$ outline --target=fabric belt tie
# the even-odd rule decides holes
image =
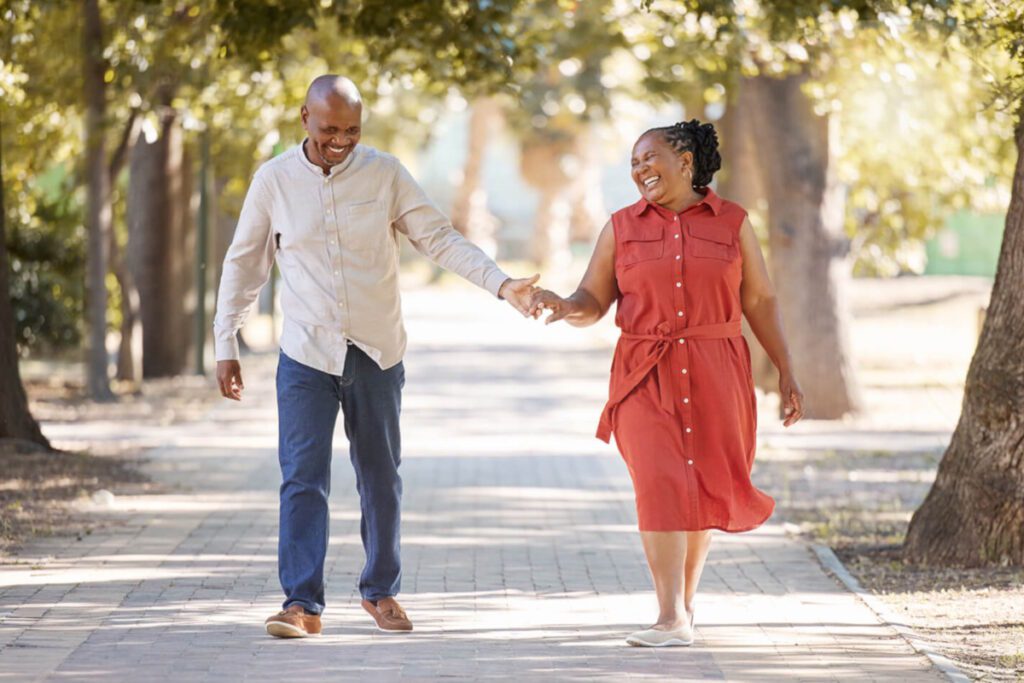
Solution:
[[[654,342],[650,351],[639,364],[622,379],[611,393],[602,413],[596,437],[608,443],[612,432],[612,415],[615,409],[644,379],[657,366],[661,409],[671,414],[675,408],[671,389],[672,385],[671,369],[668,363],[661,363],[674,342],[683,339],[719,339],[732,338],[741,336],[741,321],[737,320],[724,323],[688,327],[674,332],[667,323],[662,323],[657,327],[659,334],[639,334],[623,331],[619,340]]]

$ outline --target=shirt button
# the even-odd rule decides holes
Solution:
[[[687,463],[689,464],[687,465],[693,465],[693,463],[692,459],[688,459]]]
[[[675,234],[674,237],[675,239],[679,239],[680,235],[679,234]]]
[[[683,368],[681,372],[683,373],[681,374],[687,374],[687,369],[685,368]]]
[[[683,316],[683,312],[682,311],[678,311],[677,313],[677,317],[681,317]]]
[[[681,258],[681,256],[680,255],[676,255],[675,258],[675,260],[680,260]]]
[[[344,302],[338,302],[338,306],[342,308],[344,307]]]
[[[335,275],[339,275],[340,273],[340,271],[336,270],[334,272]]]
[[[685,429],[686,433],[691,433],[692,429],[688,427]]]
[[[680,288],[682,285],[681,281],[676,283],[677,288]]]
[[[689,399],[687,398],[683,398],[683,402],[684,404],[688,404],[689,403]]]
[[[685,339],[679,339],[679,344],[685,344]]]

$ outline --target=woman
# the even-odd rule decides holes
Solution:
[[[708,186],[721,163],[714,126],[694,120],[647,131],[636,141],[632,153],[632,178],[642,197],[637,203],[615,212],[603,229],[588,268],[576,292],[566,299],[544,289],[534,292],[531,311],[535,317],[550,309],[547,324],[562,319],[577,327],[595,323],[617,302],[616,324],[623,330],[612,363],[609,399],[599,422],[598,437],[607,442],[613,432],[633,481],[642,542],[654,582],[660,611],[656,624],[627,637],[630,645],[658,647],[693,643],[694,596],[710,545],[711,528],[735,533],[758,527],[773,513],[774,500],[753,486],[749,478],[755,451],[756,409],[748,348],[741,334],[741,313],[778,370],[786,427],[803,417],[802,394],[792,371],[775,294],[755,235],[742,207],[717,196]]]

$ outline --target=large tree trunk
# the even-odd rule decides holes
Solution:
[[[909,562],[946,566],[1024,565],[1024,380],[1024,247],[1024,106],[1022,102],[1016,134],[1018,157],[996,277],[979,342],[968,372],[961,416],[928,495],[911,520],[904,546],[904,556]]]
[[[104,79],[103,38],[101,18],[97,0],[83,0],[83,26],[82,41],[84,94],[86,106],[85,142],[87,186],[87,206],[86,219],[88,235],[87,297],[88,325],[87,385],[90,396],[96,400],[111,400],[113,395],[110,389],[106,345],[107,321],[107,299],[106,280],[109,238],[112,227],[112,212],[105,144],[106,120],[106,87]]]
[[[483,164],[488,144],[495,134],[501,119],[500,105],[492,98],[479,98],[472,103],[468,128],[467,155],[463,170],[463,178],[452,207],[452,223],[456,229],[494,258],[497,251],[496,235],[499,221],[487,208],[487,192],[483,185]]]
[[[39,425],[30,413],[27,397],[20,375],[16,342],[16,330],[13,308],[11,302],[9,277],[10,267],[6,244],[6,233],[2,158],[0,158],[0,377],[4,378],[0,385],[0,438],[26,439],[50,449],[50,444],[42,434]]]
[[[724,197],[741,205],[750,212],[764,205],[766,192],[757,159],[753,126],[753,118],[757,116],[756,105],[746,78],[737,77],[737,82],[731,93],[724,115],[719,123],[722,164],[722,170],[717,174],[719,194]],[[750,349],[752,373],[755,385],[766,393],[778,393],[778,374],[768,355],[760,345],[744,319],[743,332]],[[765,254],[767,262],[771,263],[771,252]]]
[[[796,376],[802,385],[808,418],[834,419],[861,409],[860,393],[854,374],[848,337],[849,309],[846,294],[850,273],[848,242],[843,235],[844,201],[831,156],[834,119],[817,115],[802,88],[808,77],[798,74],[780,78],[761,76],[748,80],[758,104],[755,120],[756,145],[769,205],[771,273],[777,291]]]
[[[182,134],[176,112],[167,105],[160,108],[160,129],[156,141],[139,140],[132,151],[127,202],[127,217],[129,228],[129,264],[138,289],[142,324],[143,377],[148,378],[178,375],[185,371],[193,339],[191,317],[194,312],[193,263],[194,240],[191,217],[191,186],[188,180]],[[170,93],[165,93],[162,99],[169,103]]]

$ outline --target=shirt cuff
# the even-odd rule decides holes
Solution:
[[[216,361],[229,360],[238,360],[240,357],[238,340],[237,339],[237,334],[232,334],[229,338],[223,339],[217,339],[215,342],[215,357]]]
[[[483,286],[483,288],[491,293],[496,297],[498,297],[499,290],[506,280],[511,278],[499,268],[497,266],[485,279]]]

